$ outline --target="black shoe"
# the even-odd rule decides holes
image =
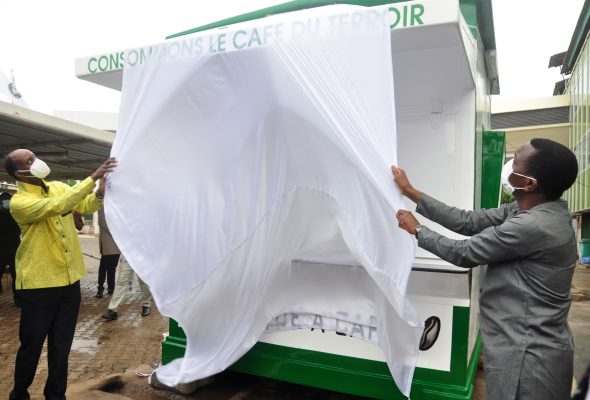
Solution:
[[[109,288],[107,292],[109,294],[107,295],[112,295],[114,293],[114,289]]]
[[[98,288],[98,289],[97,293],[95,297],[98,298],[103,298],[104,288]]]
[[[116,320],[117,320],[118,316],[118,313],[110,309],[106,309],[108,310],[102,315],[102,319],[103,318],[109,321]]]
[[[17,399],[17,398],[14,394],[14,390],[10,392],[9,395],[8,399],[11,400],[16,400],[21,399],[30,400],[30,396],[29,396],[28,392],[25,392],[25,396],[23,398],[21,395],[21,397]]]
[[[142,306],[141,316],[144,317],[150,315],[151,311],[150,307],[146,306]]]

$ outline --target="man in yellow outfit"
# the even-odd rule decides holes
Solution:
[[[49,167],[29,150],[19,149],[10,153],[5,160],[5,170],[19,182],[19,189],[10,202],[10,211],[21,230],[21,242],[16,255],[16,286],[21,304],[21,314],[19,336],[21,344],[16,356],[14,386],[9,396],[10,400],[30,400],[28,389],[34,378],[44,341],[48,338],[48,376],[44,390],[45,399],[64,399],[67,385],[68,358],[74,335],[80,304],[80,278],[86,274],[72,212],[90,213],[100,209],[104,197],[105,175],[114,170],[117,164],[115,158],[110,158],[89,177],[72,187],[60,182],[47,182],[43,179],[50,173]],[[94,193],[95,182],[100,179],[99,189]]]

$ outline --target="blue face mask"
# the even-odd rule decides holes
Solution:
[[[2,200],[1,204],[1,208],[4,209],[9,210],[9,208],[10,200],[8,199],[4,200]]]

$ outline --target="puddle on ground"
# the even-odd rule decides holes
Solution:
[[[83,352],[90,355],[95,355],[98,350],[98,339],[85,339],[75,338],[72,344],[71,350],[76,351]]]

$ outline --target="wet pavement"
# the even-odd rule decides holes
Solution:
[[[123,378],[107,385],[110,392],[136,399],[220,399],[314,399],[349,400],[355,397],[232,372],[227,372],[218,376],[212,384],[200,389],[189,397],[148,387],[147,378],[137,376],[135,372],[147,372],[161,360],[161,346],[162,334],[168,330],[166,318],[162,317],[153,305],[151,316],[140,317],[140,293],[136,279],[119,310],[119,320],[107,322],[100,317],[107,307],[110,297],[106,295],[103,299],[95,299],[99,252],[97,237],[82,234],[80,238],[89,274],[82,279],[82,303],[74,342],[70,356],[69,381],[71,391],[83,390],[86,382],[121,373]],[[569,320],[574,335],[576,349],[574,359],[575,377],[579,379],[590,359],[590,269],[577,266],[573,284],[576,301],[572,303]],[[13,378],[15,354],[19,344],[18,333],[19,309],[13,306],[9,275],[5,273],[2,277],[3,292],[0,297],[0,399],[7,399]],[[44,349],[30,393],[32,399],[43,399],[42,391],[47,375],[47,357]],[[484,400],[484,373],[479,369],[476,381],[474,400]],[[69,396],[68,399],[102,399],[102,392],[95,391],[84,396]]]
[[[98,376],[124,372],[141,364],[160,360],[162,333],[168,330],[167,319],[161,316],[154,306],[151,313],[148,317],[141,317],[140,293],[137,280],[133,281],[133,290],[127,292],[127,296],[119,308],[119,320],[107,322],[100,316],[107,308],[110,296],[106,295],[101,299],[95,298],[97,283],[98,259],[86,256],[84,260],[90,273],[81,280],[82,302],[74,340],[69,360],[69,383],[89,380]],[[12,293],[9,288],[11,278],[5,273],[2,277],[3,292],[0,296],[0,399],[6,399],[12,385],[16,352],[19,346],[18,331],[20,312],[13,304]],[[45,346],[39,364],[35,379],[29,390],[32,399],[43,399],[42,393],[47,375],[47,355]],[[93,236],[80,235],[80,240],[84,253],[99,258],[98,239]]]

